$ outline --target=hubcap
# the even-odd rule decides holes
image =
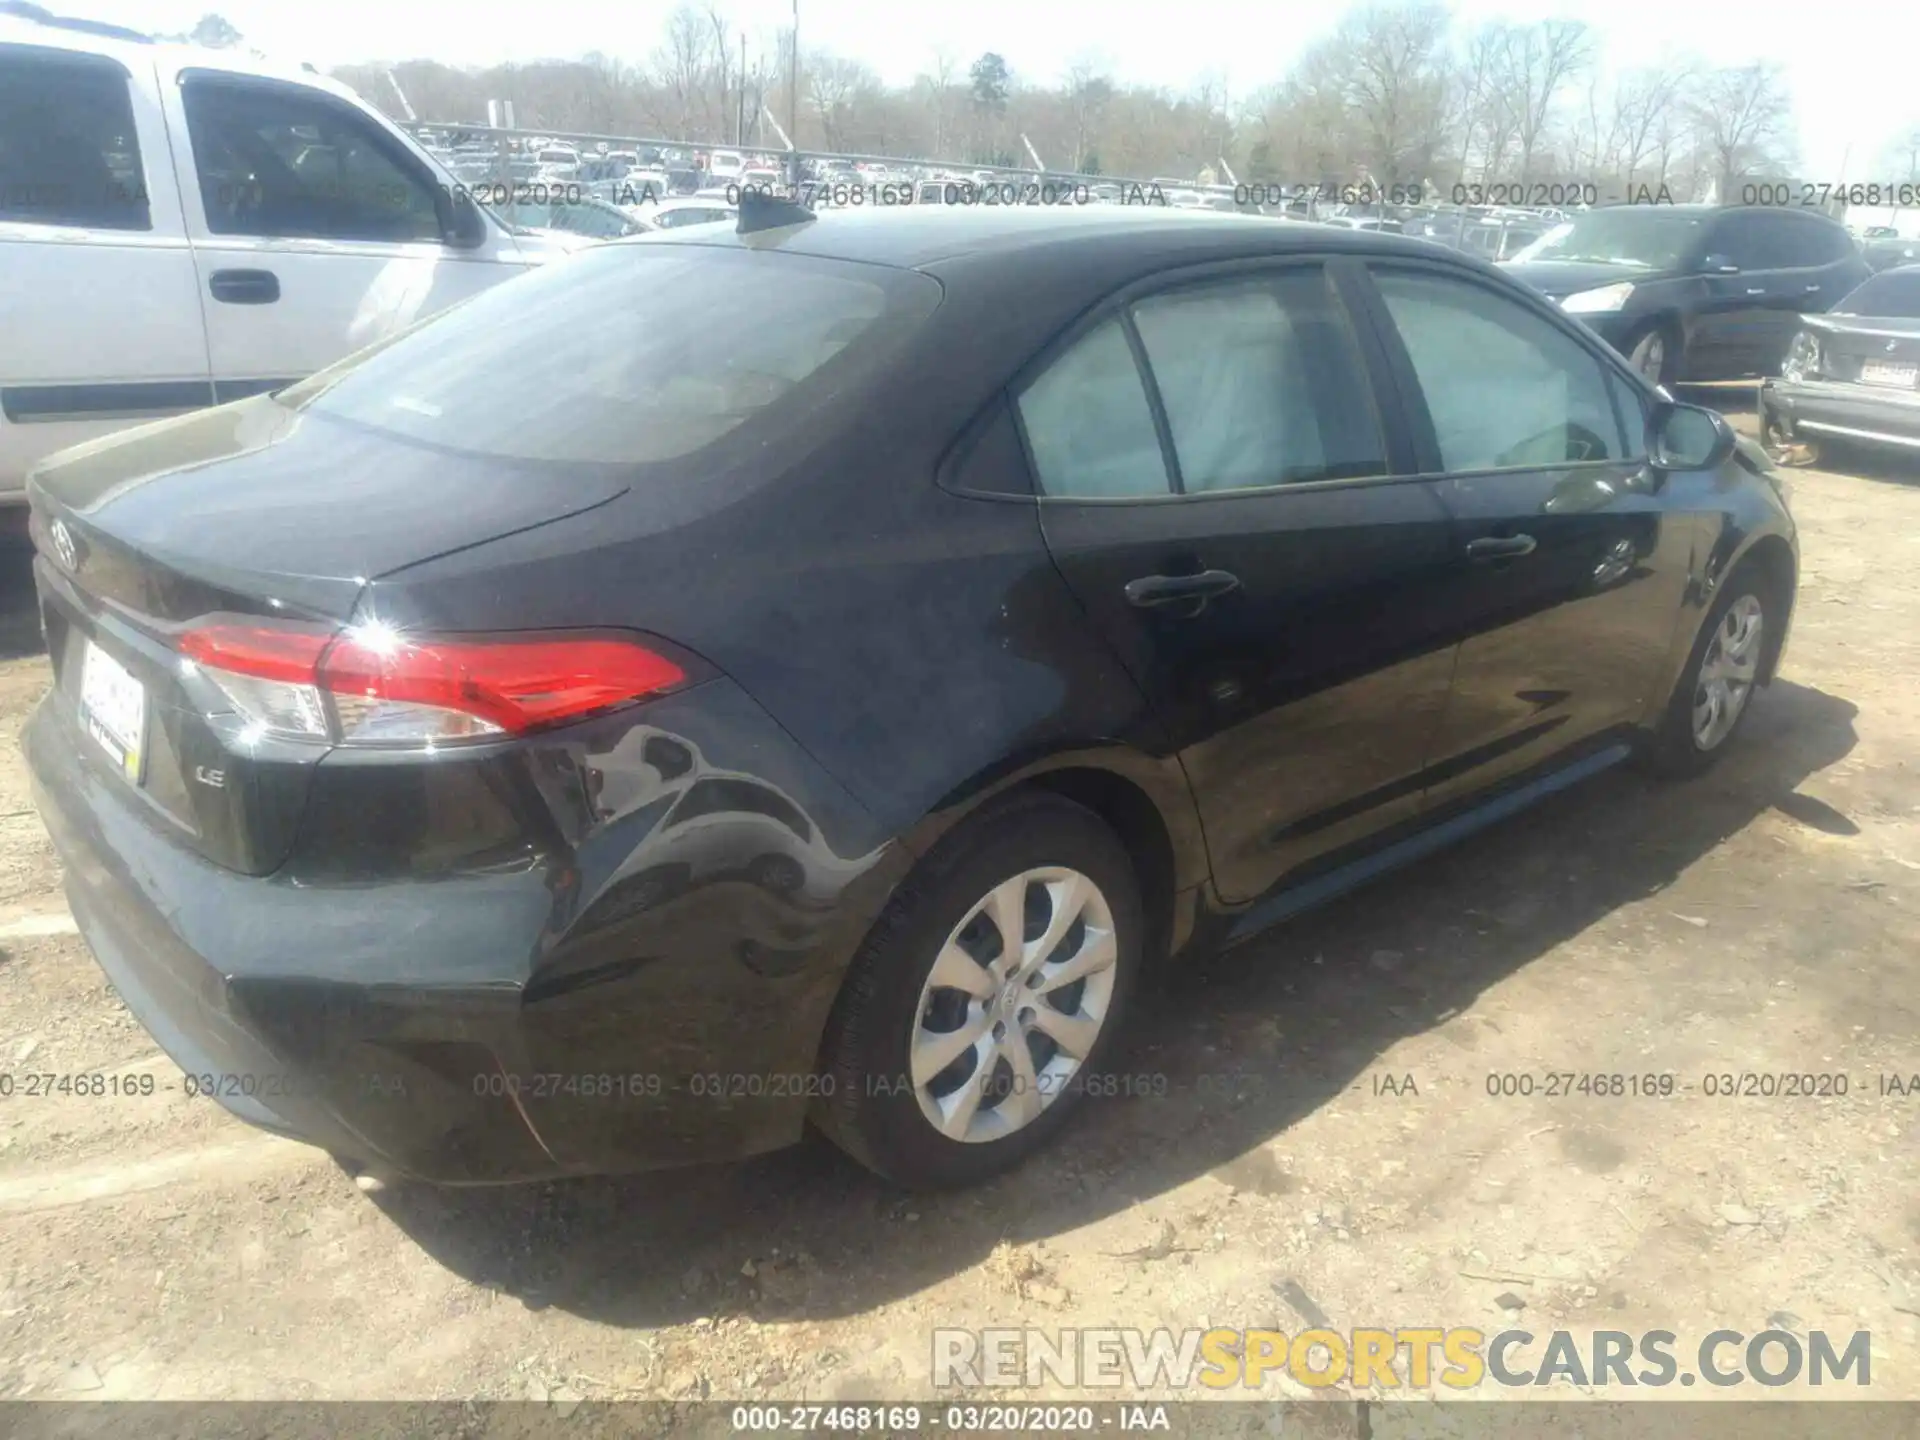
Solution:
[[[1716,748],[1733,729],[1748,700],[1757,672],[1764,630],[1764,612],[1759,600],[1751,594],[1741,596],[1728,610],[1717,629],[1702,662],[1696,684],[1692,720],[1692,733],[1695,746],[1704,752]]]
[[[1111,909],[1095,882],[1073,869],[1049,867],[1030,870],[1001,883],[977,902],[945,941],[922,991],[910,1051],[911,1080],[918,1103],[928,1121],[951,1140],[978,1143],[1000,1139],[1027,1126],[1058,1098],[1091,1052],[1109,1013],[1116,978],[1117,946]]]

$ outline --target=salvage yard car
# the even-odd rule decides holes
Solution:
[[[0,506],[21,503],[26,470],[46,454],[138,421],[274,389],[570,248],[554,236],[515,236],[471,201],[463,184],[347,88],[304,69],[275,67],[233,50],[201,50],[149,42],[137,33],[27,17],[0,4]]]
[[[1760,392],[1759,407],[1763,443],[1777,459],[1808,463],[1816,459],[1821,441],[1837,441],[1914,454],[1920,451],[1920,264],[1880,272],[1841,300],[1829,314],[1803,317],[1778,378],[1768,380]]]
[[[245,1120],[323,1145],[359,1168],[447,1182],[503,1181],[736,1157],[794,1142],[811,1121],[875,1171],[912,1186],[974,1183],[1041,1148],[1118,1069],[1127,1007],[1149,962],[1237,939],[1631,757],[1683,777],[1720,758],[1778,665],[1796,595],[1796,533],[1773,469],[1715,413],[1671,401],[1556,305],[1479,261],[1391,235],[1146,207],[895,207],[828,214],[749,194],[738,221],[599,244],[293,386],[68,451],[31,479],[35,576],[55,679],[24,737],[37,801],[64,865],[73,916],[122,998],[178,1063]]]
[[[1581,212],[1515,254],[1506,268],[1597,330],[1654,383],[1724,380],[1775,374],[1803,314],[1821,312],[1862,282],[1871,271],[1853,238],[1838,222],[1812,209],[1694,205],[1619,205]]]

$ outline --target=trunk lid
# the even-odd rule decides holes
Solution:
[[[56,679],[47,703],[63,712],[91,771],[209,860],[246,873],[268,874],[288,855],[322,745],[252,740],[176,648],[185,623],[216,613],[334,624],[347,622],[368,582],[388,572],[574,515],[620,496],[627,482],[609,469],[541,467],[536,477],[517,462],[456,454],[259,398],[127,431],[62,453],[42,466],[29,481],[41,617]]]
[[[154,621],[191,620],[213,598],[246,611],[345,620],[367,579],[592,508],[623,494],[627,483],[605,467],[562,471],[409,443],[262,396],[128,431],[65,452],[43,465],[30,482],[38,533],[62,519],[82,560],[81,588]]]
[[[1910,367],[1920,374],[1920,319],[1901,317],[1875,317],[1829,314],[1804,316],[1802,326],[1819,339],[1821,352],[1820,377],[1843,382],[1863,382],[1863,375],[1875,373],[1866,367]],[[1899,370],[1880,369],[1877,373],[1898,375]],[[1884,381],[1869,381],[1865,383],[1884,385]]]

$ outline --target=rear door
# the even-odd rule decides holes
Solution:
[[[1193,785],[1219,890],[1228,901],[1250,900],[1293,870],[1417,811],[1420,770],[1447,691],[1452,647],[1440,634],[1435,602],[1450,562],[1450,522],[1432,486],[1417,479],[1392,406],[1379,403],[1364,350],[1374,340],[1353,326],[1334,271],[1351,263],[1307,260],[1184,277],[1123,298],[1081,327],[1015,397],[1038,485],[1043,533],[1063,574],[1160,715]]]
[[[214,380],[221,401],[259,392],[299,378],[521,271],[521,257],[497,226],[488,225],[479,244],[467,249],[447,243],[448,199],[430,166],[355,106],[316,87],[211,70],[181,71],[167,99]]]
[[[1432,600],[1446,632],[1460,642],[1450,697],[1431,754],[1425,801],[1435,807],[1521,774],[1601,737],[1622,735],[1647,714],[1676,623],[1692,557],[1693,530],[1665,485],[1652,482],[1644,458],[1645,419],[1639,394],[1599,343],[1504,284],[1453,267],[1373,263],[1385,340],[1410,400],[1422,470],[1445,475],[1436,489],[1455,521],[1447,574]]]
[[[1853,238],[1837,224],[1814,212],[1783,211],[1778,218],[1785,223],[1771,242],[1778,250],[1778,282],[1773,288],[1772,318],[1775,322],[1763,375],[1775,375],[1803,315],[1827,312],[1866,279],[1869,271]]]
[[[43,456],[130,423],[210,403],[207,349],[152,65],[26,45],[0,44],[0,501],[19,496],[27,470]]]

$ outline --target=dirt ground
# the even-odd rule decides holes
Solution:
[[[0,878],[0,1071],[155,1075],[152,1098],[0,1098],[0,1397],[342,1399],[877,1398],[928,1396],[932,1326],[1301,1326],[1303,1296],[1334,1325],[1672,1329],[1872,1331],[1872,1398],[1920,1398],[1920,1098],[1880,1095],[1879,1078],[1920,1069],[1920,474],[1852,457],[1845,469],[1794,472],[1806,565],[1785,675],[1758,702],[1738,751],[1704,781],[1672,789],[1617,771],[1180,978],[1135,1026],[1136,1070],[1170,1076],[1169,1094],[1096,1102],[1055,1153],[980,1192],[903,1199],[818,1143],[740,1166],[502,1191],[363,1193],[320,1152],[255,1133],[179,1087],[180,1075],[122,1008],[73,930],[13,740],[48,678],[19,551],[0,561]],[[1490,1098],[1487,1076],[1519,1071],[1671,1073],[1692,1090],[1669,1097]],[[1706,1098],[1702,1076],[1739,1071],[1845,1073],[1845,1098]]]

